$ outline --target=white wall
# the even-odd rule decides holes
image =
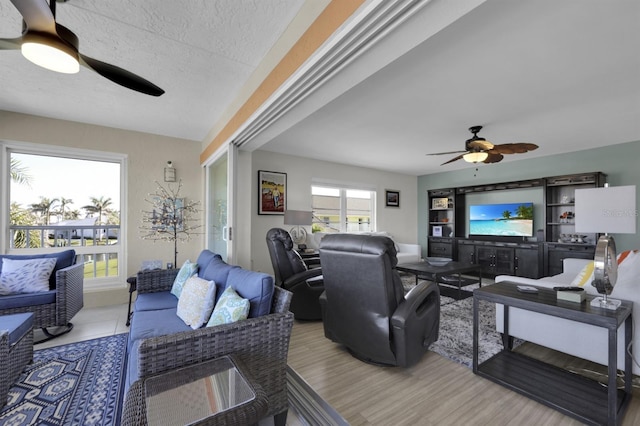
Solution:
[[[0,140],[12,142],[23,142],[52,145],[118,153],[127,155],[128,161],[127,196],[128,210],[126,214],[128,225],[127,239],[128,245],[126,274],[131,275],[138,271],[143,260],[152,259],[162,259],[164,263],[173,260],[173,243],[144,240],[140,239],[141,210],[149,210],[149,204],[144,201],[145,197],[156,190],[156,180],[163,184],[163,169],[168,159],[172,161],[183,184],[180,195],[190,199],[204,201],[203,192],[203,170],[199,165],[200,143],[191,141],[136,132],[7,112],[0,110]],[[178,264],[189,258],[194,261],[203,246],[203,235],[196,235],[195,239],[187,243],[178,243]],[[2,188],[6,188],[5,176],[0,176]],[[90,176],[79,176],[78,179],[90,179]],[[123,290],[126,284],[122,282]],[[100,183],[96,182],[97,189]]]
[[[243,259],[245,267],[272,274],[273,272],[265,240],[267,231],[273,227],[283,227],[283,215],[258,215],[258,170],[263,170],[287,173],[287,208],[297,210],[311,210],[311,190],[312,178],[374,186],[377,192],[377,230],[390,232],[398,242],[409,243],[417,243],[417,177],[380,171],[374,169],[355,167],[329,162],[324,162],[258,150],[253,152],[250,161],[246,160],[246,153],[240,180],[244,183],[243,189],[247,191],[247,183],[250,189],[251,201],[250,209],[241,213],[244,221],[237,224],[243,228],[247,226],[246,221],[250,213],[250,236],[238,239],[238,254],[247,249],[246,243],[249,243],[251,259]],[[400,207],[385,207],[385,193],[387,189],[400,191]],[[238,263],[242,264],[239,258]]]

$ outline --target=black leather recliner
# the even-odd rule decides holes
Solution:
[[[305,320],[322,320],[319,298],[324,290],[321,268],[309,269],[297,251],[293,250],[293,242],[290,235],[286,230],[279,228],[272,228],[267,232],[266,240],[275,276],[275,284],[293,293],[290,309],[296,319]]]
[[[395,268],[397,262],[395,246],[389,237],[346,234],[332,234],[324,237],[320,246],[320,256],[323,273],[325,291],[320,298],[325,336],[335,342],[342,344],[356,357],[366,362],[407,367],[416,364],[431,344],[438,339],[440,312],[439,289],[434,282],[422,282],[405,296],[400,278]]]

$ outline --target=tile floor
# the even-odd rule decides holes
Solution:
[[[47,342],[35,345],[33,349],[37,350],[60,345],[112,335],[123,333],[127,333],[130,329],[126,326],[127,314],[127,304],[121,304],[102,307],[90,308],[83,308],[72,320],[74,327],[72,331],[67,334]],[[40,330],[34,330],[34,340],[39,340],[43,335]],[[50,330],[55,332],[55,327]]]

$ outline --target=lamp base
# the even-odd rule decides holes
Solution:
[[[305,243],[307,238],[307,233],[304,227],[298,226],[297,226],[293,228],[289,232],[293,242],[299,245]]]
[[[590,303],[591,306],[606,309],[613,310],[617,310],[621,304],[621,300],[612,299],[604,297],[598,297],[593,299]]]

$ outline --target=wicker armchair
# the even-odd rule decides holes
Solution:
[[[28,304],[29,298],[40,296],[36,293],[16,296],[15,303],[12,299],[13,295],[0,297],[0,315],[6,315],[30,312],[34,314],[33,327],[42,329],[47,338],[35,343],[39,343],[62,335],[72,330],[73,326],[70,321],[83,307],[84,264],[80,263],[55,271],[55,300],[50,303],[38,304]],[[50,327],[65,327],[55,332],[46,329]]]
[[[10,317],[6,316],[0,321],[0,409],[6,405],[7,401],[8,392],[13,383],[17,380],[27,364],[31,362],[33,358],[33,329],[32,331],[33,317],[31,314],[21,314]]]
[[[290,337],[293,324],[293,315],[289,310],[292,294],[276,286],[270,314],[233,323],[145,339],[140,344],[137,355],[131,352],[129,362],[138,362],[139,379],[133,383],[126,394],[122,418],[122,425],[147,425],[145,411],[144,380],[148,377],[178,368],[229,355],[240,361],[247,372],[267,395],[268,405],[267,416],[274,416],[276,425],[285,425],[288,407],[286,372],[287,359]],[[168,270],[140,272],[137,277],[137,291],[143,293],[169,290],[178,271]],[[227,424],[243,424],[242,419],[227,419]]]

